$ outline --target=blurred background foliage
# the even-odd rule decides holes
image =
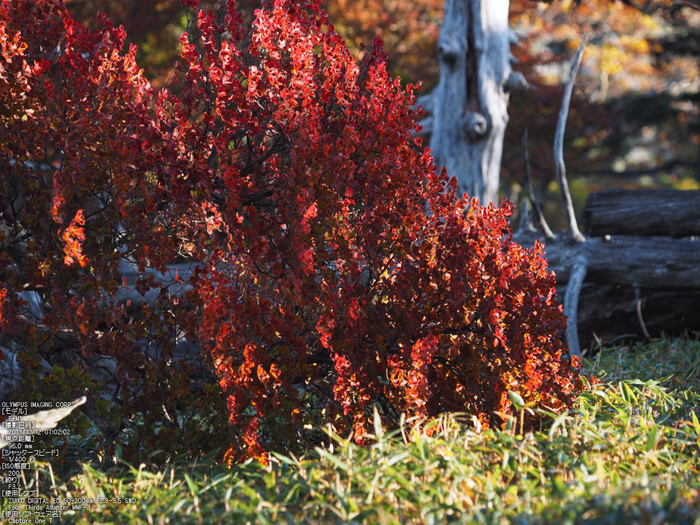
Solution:
[[[522,72],[534,89],[511,94],[501,185],[502,195],[518,203],[521,195],[524,170],[521,137],[528,126],[530,159],[535,187],[551,225],[559,229],[565,227],[555,180],[552,144],[565,81],[575,50],[585,33],[590,39],[578,77],[567,125],[565,156],[576,211],[580,214],[589,192],[614,187],[636,188],[657,187],[684,189],[700,189],[700,10],[695,0],[628,0],[612,2],[605,0],[564,0],[547,3],[511,0],[511,25],[521,42],[512,46],[513,68]],[[427,93],[436,85],[439,73],[435,50],[443,14],[444,0],[323,0],[335,29],[344,37],[353,55],[358,57],[376,34],[384,40],[390,72],[406,82],[422,82]],[[66,0],[66,5],[76,19],[87,26],[97,26],[96,12],[103,12],[117,25],[125,26],[129,42],[139,46],[138,59],[156,90],[168,85],[178,58],[178,39],[189,23],[181,0]],[[257,0],[241,0],[237,2],[247,24],[252,20]]]

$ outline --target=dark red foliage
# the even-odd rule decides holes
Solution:
[[[265,450],[295,445],[304,426],[330,423],[361,440],[375,406],[388,426],[396,425],[400,414],[430,417],[445,411],[469,412],[486,425],[500,425],[511,409],[507,390],[517,391],[526,401],[555,410],[570,406],[581,386],[577,371],[563,358],[565,318],[554,297],[554,275],[547,271],[540,246],[528,251],[509,240],[510,203],[487,208],[456,194],[455,181],[436,171],[429,153],[420,153],[412,133],[417,118],[412,85],[404,89],[388,73],[378,37],[357,64],[315,1],[265,0],[249,36],[244,34],[232,0],[215,14],[188,0],[198,19],[198,35],[181,38],[183,68],[176,94],[164,91],[154,95],[133,61],[134,51],[120,55],[123,31],[106,24],[98,31],[85,31],[51,1],[30,9],[25,1],[3,1],[0,88],[3,99],[15,101],[3,110],[0,144],[4,172],[22,180],[25,208],[21,215],[6,213],[4,243],[26,231],[31,235],[22,269],[32,286],[50,289],[57,311],[41,320],[50,330],[69,329],[79,336],[85,351],[96,345],[122,363],[127,379],[135,366],[126,335],[134,332],[117,305],[105,309],[120,284],[114,227],[120,222],[143,267],[162,268],[183,251],[201,266],[190,279],[193,314],[177,313],[188,333],[207,352],[226,399],[233,440],[228,458],[263,457]],[[18,263],[3,251],[4,323],[12,323],[13,294],[23,286]],[[161,369],[154,369],[151,397],[167,384],[173,396],[185,396]],[[36,169],[18,161],[48,158],[58,167],[51,181]],[[165,330],[164,317],[143,315],[138,322],[141,333]],[[145,396],[137,406],[145,414],[158,408]],[[12,200],[10,185],[3,182],[2,209]],[[175,314],[178,299],[163,297]],[[157,284],[142,281],[144,291]]]

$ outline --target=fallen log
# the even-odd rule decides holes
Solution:
[[[533,246],[536,238],[545,244],[545,256],[551,269],[557,276],[557,290],[561,303],[565,303],[574,261],[585,259],[587,268],[584,282],[578,293],[577,310],[577,331],[581,349],[591,348],[597,339],[609,341],[625,334],[628,339],[639,340],[663,335],[682,335],[687,332],[700,332],[700,239],[686,238],[627,236],[622,235],[589,238],[583,243],[573,242],[566,232],[560,232],[555,240],[547,240],[542,232],[521,231],[513,235],[513,240],[524,246]],[[641,298],[638,312],[637,297]]]
[[[700,289],[700,239],[685,238],[626,236],[611,236],[607,238],[589,238],[583,243],[567,242],[566,234],[560,233],[557,239],[547,241],[542,233],[519,232],[513,235],[513,240],[524,246],[533,246],[536,238],[545,243],[545,253],[550,269],[556,273],[558,283],[567,283],[569,279],[573,262],[583,254],[586,258],[588,265],[585,281],[616,285],[630,285],[653,289]]]
[[[685,237],[700,235],[700,190],[685,191],[662,189],[634,190],[613,189],[594,193],[588,196],[583,214],[584,230],[589,236],[620,235]]]

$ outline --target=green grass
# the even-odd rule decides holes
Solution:
[[[469,421],[450,415],[433,422],[436,433],[431,437],[412,431],[409,425],[389,435],[376,425],[374,445],[363,448],[334,435],[332,446],[310,452],[304,459],[275,455],[268,470],[252,461],[229,470],[204,458],[194,461],[171,460],[164,468],[132,467],[119,461],[103,471],[86,463],[66,479],[53,481],[49,463],[40,463],[23,482],[30,491],[38,487],[42,497],[121,498],[122,503],[92,504],[89,509],[63,512],[62,523],[387,523],[447,523],[658,524],[665,523],[700,524],[700,342],[666,340],[639,347],[607,349],[586,366],[602,383],[581,396],[579,406],[569,414],[553,415],[542,431],[521,436],[514,419],[504,431],[480,431]]]

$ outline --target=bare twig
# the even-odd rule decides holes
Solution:
[[[583,40],[578,49],[572,65],[568,80],[566,85],[558,120],[554,142],[554,152],[556,168],[556,173],[564,206],[568,229],[573,239],[577,242],[584,242],[585,238],[578,229],[576,218],[566,176],[566,172],[563,154],[563,142],[567,117],[575,78],[581,62],[584,48],[588,38],[584,36]]]
[[[639,322],[643,332],[647,340],[651,339],[650,335],[647,329],[642,315],[641,306],[642,300],[641,295],[641,291],[639,286],[635,285],[634,287],[635,291],[635,295],[636,311]]]
[[[526,126],[522,139],[522,143],[524,159],[524,167],[526,178],[526,189],[529,200],[536,217],[536,225],[542,228],[546,239],[551,240],[556,239],[556,236],[549,227],[544,217],[538,202],[535,196],[532,181],[529,161],[529,157],[527,141],[528,135],[528,129]]]
[[[564,314],[568,317],[567,328],[567,339],[569,347],[569,356],[581,357],[580,346],[578,336],[578,327],[577,318],[578,304],[581,288],[587,272],[587,258],[581,253],[574,261],[566,291],[564,302]]]

